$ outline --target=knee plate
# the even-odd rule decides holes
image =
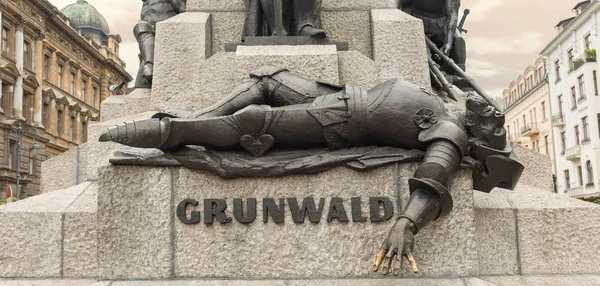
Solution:
[[[139,21],[138,24],[135,25],[134,30],[134,35],[136,38],[140,35],[144,33],[150,33],[154,34],[155,32],[155,26],[147,22],[142,20],[143,21]]]

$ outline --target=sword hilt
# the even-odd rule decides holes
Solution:
[[[460,33],[468,33],[468,30],[464,29],[464,25],[468,15],[470,14],[470,10],[469,9],[465,9],[463,13],[462,19],[461,20],[457,28]]]

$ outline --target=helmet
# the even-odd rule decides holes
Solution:
[[[481,163],[480,167],[473,170],[473,185],[474,189],[484,192],[489,193],[493,188],[498,187],[513,190],[516,186],[524,169],[523,165],[519,160],[518,156],[513,152],[509,143],[504,150],[498,150],[483,146],[474,146],[471,152],[472,157]]]

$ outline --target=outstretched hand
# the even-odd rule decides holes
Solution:
[[[406,257],[412,269],[415,273],[418,272],[418,268],[413,256],[414,242],[414,236],[413,231],[415,227],[411,221],[405,218],[398,219],[389,233],[388,236],[379,249],[373,267],[373,271],[376,272],[382,267],[381,274],[386,275],[393,269],[392,273],[396,276],[400,275],[404,257]]]

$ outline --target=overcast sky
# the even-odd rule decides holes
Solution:
[[[465,35],[468,47],[468,61],[467,66],[468,72],[493,97],[501,96],[504,88],[538,58],[538,54],[557,33],[554,26],[561,20],[572,16],[571,8],[582,0],[462,0],[462,9],[468,8],[472,10],[464,27],[470,32]],[[95,6],[105,17],[109,24],[112,33],[121,35],[123,42],[121,46],[121,57],[127,64],[127,71],[134,76],[137,72],[138,64],[138,48],[132,33],[133,26],[138,22],[142,0],[86,0],[91,4]],[[76,2],[76,0],[50,0],[57,8],[62,8],[67,5]]]

